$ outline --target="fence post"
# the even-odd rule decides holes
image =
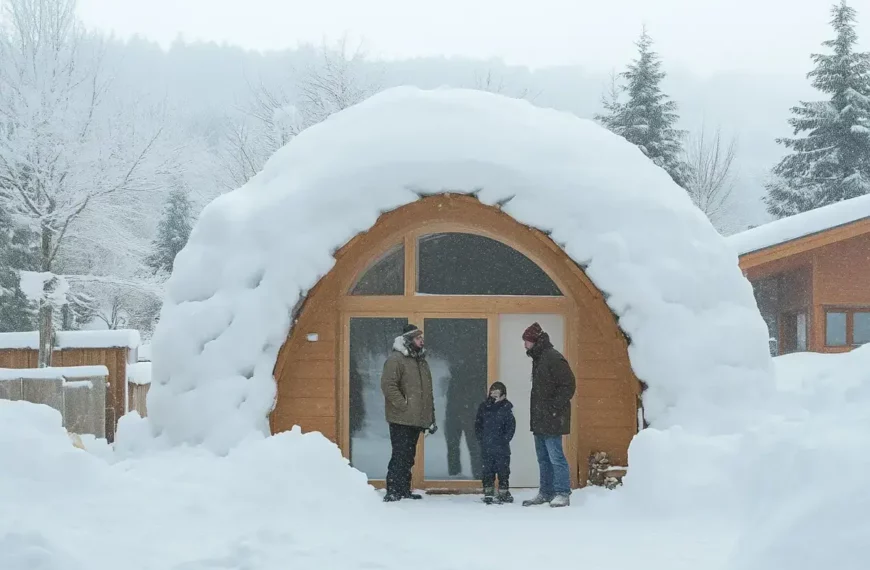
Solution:
[[[92,434],[99,438],[105,438],[105,409],[106,379],[98,376],[83,378],[77,378],[72,381],[64,382],[63,388],[64,400],[64,425],[68,431],[78,434]]]

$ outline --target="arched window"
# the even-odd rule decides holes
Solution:
[[[366,295],[370,296],[381,295],[404,295],[405,248],[403,244],[398,244],[390,249],[367,269],[351,290],[351,295]]]
[[[456,232],[423,235],[416,242],[416,295],[496,296],[563,296],[558,287],[538,265],[520,252],[497,240],[476,234]],[[351,296],[402,296],[405,291],[405,249],[404,244],[396,244],[366,269],[350,291]]]
[[[561,291],[541,268],[520,252],[496,240],[479,235],[466,233],[438,233],[420,237],[417,246],[417,293],[432,295],[490,295],[513,296],[562,296]]]

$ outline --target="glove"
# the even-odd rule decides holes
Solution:
[[[425,430],[429,435],[431,435],[437,432],[438,428],[436,424],[434,423]]]

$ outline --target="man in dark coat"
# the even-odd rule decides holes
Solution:
[[[530,426],[534,437],[540,476],[539,491],[535,498],[523,502],[523,507],[548,503],[553,507],[569,506],[570,501],[570,476],[568,463],[563,450],[562,437],[570,433],[571,417],[571,400],[575,391],[575,377],[565,357],[553,347],[548,334],[544,332],[538,323],[533,323],[523,334],[527,355],[532,358],[532,383],[530,407]]]
[[[509,491],[510,463],[511,456],[510,443],[515,433],[516,424],[513,412],[513,404],[507,400],[507,390],[502,382],[494,382],[490,388],[488,397],[478,408],[474,426],[476,435],[482,454],[482,482],[484,490],[484,501],[489,504],[495,500],[500,503],[512,503],[513,499]],[[498,496],[495,495],[495,480],[498,476]]]
[[[425,431],[432,433],[436,432],[432,376],[426,357],[422,330],[410,324],[404,327],[403,334],[395,339],[392,353],[385,363],[381,381],[381,387],[385,400],[385,414],[389,427],[392,451],[386,478],[385,502],[394,502],[405,498],[422,499],[420,495],[411,493],[411,480],[419,435]]]

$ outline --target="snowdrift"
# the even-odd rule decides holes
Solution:
[[[149,569],[176,567],[184,561],[215,559],[233,547],[228,541],[241,541],[273,527],[289,545],[296,541],[313,548],[331,536],[324,528],[346,536],[338,511],[354,521],[362,520],[365,513],[382,504],[363,474],[349,467],[337,447],[318,434],[304,434],[294,431],[242,446],[222,458],[206,450],[184,447],[135,455],[101,451],[102,458],[73,446],[61,424],[60,414],[47,406],[0,400],[0,562],[2,570],[63,570],[115,568],[121,559],[127,567]],[[196,567],[217,568],[217,562]]]
[[[754,461],[754,486],[747,486],[750,517],[728,570],[758,570],[774,568],[808,570],[822,566],[852,570],[866,569],[870,553],[870,496],[867,490],[867,475],[870,467],[870,345],[849,353],[832,355],[805,353],[776,358],[777,380],[783,403],[781,416],[771,418],[766,427],[751,434],[754,445],[740,450]]]
[[[766,326],[759,316],[750,286],[738,269],[736,255],[676,184],[632,145],[595,124],[569,114],[538,108],[527,102],[478,91],[444,89],[428,91],[405,87],[390,89],[307,130],[274,155],[262,172],[242,188],[218,198],[204,209],[185,249],[178,255],[153,343],[153,377],[147,405],[154,430],[165,442],[201,445],[222,454],[247,438],[264,436],[276,393],[272,372],[276,357],[292,325],[289,314],[296,303],[333,265],[332,253],[356,235],[372,227],[381,213],[403,206],[425,195],[447,192],[472,194],[487,205],[498,206],[521,223],[544,230],[579,264],[602,292],[631,340],[630,357],[635,373],[650,386],[644,397],[646,417],[654,426],[685,425],[693,429],[727,432],[748,421],[744,416],[773,389]]]

